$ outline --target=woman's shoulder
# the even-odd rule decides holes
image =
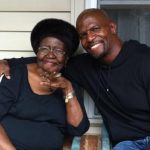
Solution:
[[[26,71],[27,70],[27,66],[24,64],[19,64],[19,65],[11,67],[10,73],[12,78],[18,76],[18,77],[23,75]]]

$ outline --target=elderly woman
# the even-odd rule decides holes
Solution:
[[[61,71],[69,59],[76,50],[78,48],[79,42],[78,34],[74,27],[69,23],[65,21],[57,19],[46,19],[39,22],[33,29],[31,33],[31,45],[37,57],[36,63],[33,63],[25,65],[19,65],[11,69],[11,79],[7,80],[4,76],[0,85],[0,150],[45,150],[61,150],[65,134],[69,134],[73,136],[77,135],[81,135],[89,129],[89,122],[85,112],[81,91],[79,87],[61,75]],[[43,86],[43,82],[49,83]]]

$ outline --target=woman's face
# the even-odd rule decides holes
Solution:
[[[60,40],[54,37],[46,37],[42,39],[39,45],[38,51],[37,54],[37,61],[39,66],[45,71],[51,73],[58,72],[63,68],[67,61],[67,53],[66,53],[67,51],[63,42]]]

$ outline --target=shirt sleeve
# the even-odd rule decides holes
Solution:
[[[149,67],[150,61],[149,57],[150,59],[150,53],[149,53],[144,57],[143,58],[141,61],[141,68],[140,66],[141,70],[139,71],[140,73],[138,74],[142,76],[138,77],[140,78],[143,84],[144,85],[142,85],[145,90],[145,93],[146,91],[149,107],[150,109],[150,69],[148,69]],[[150,49],[149,50],[150,52]]]
[[[18,85],[20,84],[16,83],[21,81],[20,76],[13,75],[13,77],[9,80],[5,78],[5,75],[3,78],[0,84],[0,121],[2,120],[3,116],[7,114],[11,108],[12,105],[16,102],[19,89],[19,86]],[[18,80],[15,80],[16,79]]]
[[[22,58],[18,58],[6,59],[11,67],[20,65],[21,64],[28,64],[36,62],[36,57],[20,57]]]

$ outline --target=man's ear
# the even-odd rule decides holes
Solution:
[[[109,24],[110,28],[112,34],[117,34],[117,25],[114,23],[112,22]]]

